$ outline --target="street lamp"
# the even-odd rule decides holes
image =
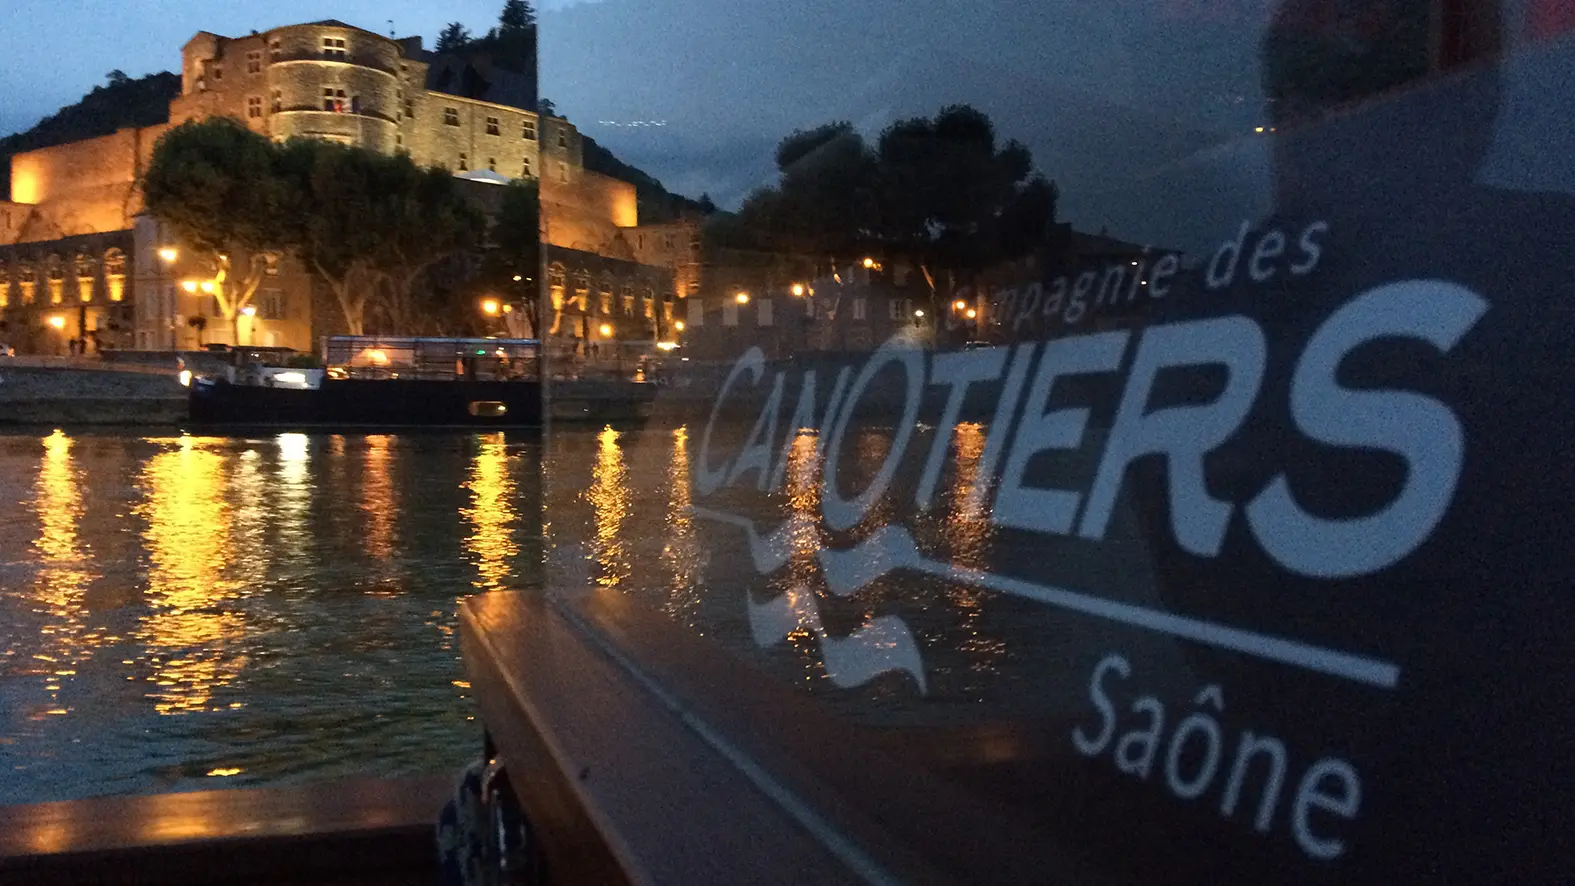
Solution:
[[[744,305],[748,304],[750,297],[747,292],[739,291],[734,298],[739,305]]]
[[[161,247],[157,253],[159,258],[166,264],[172,264],[177,260],[179,255],[178,250],[172,247]]]
[[[792,294],[796,297],[802,297],[805,293],[806,289],[803,283],[794,283],[791,289]]]
[[[215,283],[211,280],[205,280],[201,282],[200,287],[204,293],[212,294],[215,290]]]
[[[48,322],[50,326],[57,330],[63,330],[66,324],[65,318],[60,315],[54,315],[49,318]]]
[[[966,310],[968,304],[963,300],[958,299],[954,304],[954,309],[959,312]]]
[[[184,280],[181,285],[184,291],[188,293],[195,293],[198,289],[198,283],[194,280]]]
[[[604,338],[609,338],[614,334],[614,329],[610,324],[604,323],[599,326],[599,333]]]
[[[496,316],[500,311],[500,303],[495,299],[487,299],[482,302],[481,306],[482,312],[489,316]]]
[[[971,308],[966,311],[965,315],[969,320],[977,318],[977,311]]]
[[[914,316],[921,319],[925,316],[925,312],[921,309],[914,310]]]
[[[513,282],[522,282],[523,278],[522,275],[515,274],[512,278]]]
[[[685,321],[679,320],[674,322],[674,327],[676,331],[681,332],[685,330],[686,326]]]
[[[241,313],[248,317],[255,317],[257,312],[256,306],[249,305],[242,308]]]

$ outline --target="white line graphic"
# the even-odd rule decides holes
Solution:
[[[934,575],[954,582],[982,587],[1067,610],[1379,688],[1395,690],[1400,676],[1400,666],[1383,660],[1138,606],[1066,589],[1043,585],[924,558],[907,529],[887,525],[853,548],[845,551],[820,550],[819,557],[828,586],[837,596],[847,596],[889,572],[907,569]],[[776,536],[762,540],[750,519],[695,507],[695,515],[746,529],[757,568],[776,561],[761,554],[775,552]]]

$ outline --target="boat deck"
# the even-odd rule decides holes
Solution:
[[[410,779],[339,781],[296,787],[209,791],[138,797],[117,797],[0,807],[0,884],[139,884],[283,883],[316,886],[431,884],[437,880],[435,822],[455,783],[451,776]]]

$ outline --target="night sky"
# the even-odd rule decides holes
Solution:
[[[540,1],[542,93],[585,132],[681,194],[709,194],[725,207],[774,177],[772,149],[792,129],[845,118],[872,136],[895,118],[933,113],[948,102],[970,102],[993,116],[1000,134],[1027,142],[1040,169],[1063,187],[1063,214],[1084,228],[1153,239],[1184,235],[1152,226],[1150,206],[1137,207],[1126,193],[1133,181],[1173,180],[1166,197],[1183,206],[1249,208],[1261,204],[1266,152],[1252,129],[1263,117],[1257,46],[1272,0],[890,0],[763,2],[752,0]],[[502,0],[274,0],[263,15],[255,2],[168,0],[3,0],[9,15],[0,43],[0,133],[20,130],[87,91],[115,67],[133,76],[178,68],[180,46],[198,29],[234,36],[283,24],[335,18],[381,33],[422,34],[429,46],[446,20],[461,20],[478,33],[493,25]],[[1229,228],[1224,214],[1199,222],[1204,229]]]

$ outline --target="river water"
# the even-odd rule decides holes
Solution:
[[[532,587],[540,577],[540,443],[499,435],[200,437],[166,433],[52,432],[0,435],[0,804],[275,783],[348,775],[394,775],[454,771],[479,752],[480,737],[457,652],[456,600],[480,590]]]
[[[625,594],[858,718],[892,724],[913,716],[967,722],[983,704],[1000,713],[1024,703],[1074,702],[1042,669],[1004,666],[1070,655],[1074,634],[1048,626],[1043,611],[942,582],[885,578],[849,600],[826,594],[814,573],[821,471],[814,435],[801,434],[783,455],[783,493],[764,503],[706,501],[789,529],[794,551],[788,568],[772,578],[756,577],[737,529],[709,521],[693,508],[697,443],[687,428],[655,426],[640,430],[558,429],[545,441],[511,434],[279,435],[249,438],[137,432],[43,430],[0,434],[0,804],[298,782],[328,778],[455,772],[479,752],[481,738],[456,642],[457,601],[481,591],[583,585]],[[909,520],[922,544],[963,566],[1006,551],[972,490],[985,435],[965,423],[940,481],[941,507]],[[869,474],[886,457],[888,433],[862,433],[848,455],[855,473]],[[874,658],[826,635],[854,631],[862,624],[877,628],[865,636]],[[907,623],[878,617],[901,603]]]

